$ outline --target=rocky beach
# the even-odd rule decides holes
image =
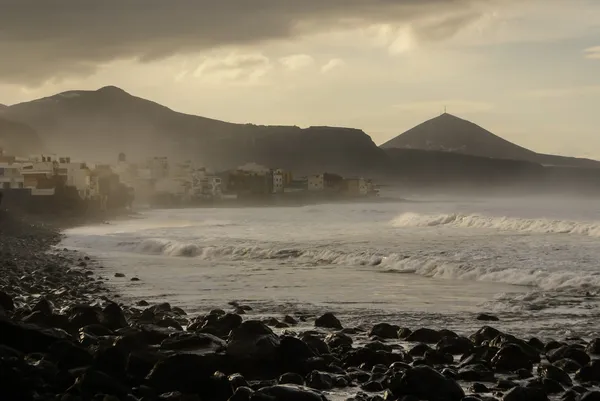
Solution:
[[[516,337],[492,328],[496,317],[492,315],[477,316],[484,326],[475,333],[458,333],[442,328],[404,327],[401,322],[382,322],[372,326],[347,326],[326,309],[316,317],[299,312],[284,316],[253,316],[252,307],[235,301],[197,315],[189,315],[183,310],[167,303],[151,304],[142,300],[132,305],[119,303],[120,296],[106,283],[118,277],[109,277],[99,262],[77,252],[57,247],[62,236],[56,224],[36,224],[4,214],[0,215],[0,400],[122,400],[291,401],[332,400],[475,401],[480,400],[531,401],[555,399],[574,401],[600,401],[597,385],[600,381],[600,339],[564,338],[554,340]],[[118,279],[141,280],[120,274]]]

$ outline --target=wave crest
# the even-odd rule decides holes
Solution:
[[[596,237],[600,237],[600,222],[585,222],[562,220],[517,218],[511,217],[499,217],[471,214],[432,214],[432,215],[412,213],[404,213],[393,220],[392,223],[395,227],[426,227],[449,226],[460,228],[494,229],[504,231],[511,231],[533,233],[566,234],[584,235]]]

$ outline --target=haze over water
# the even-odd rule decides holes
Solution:
[[[559,337],[563,335],[588,336],[597,330],[600,251],[600,213],[595,202],[586,200],[529,198],[525,199],[430,200],[390,203],[325,204],[300,207],[155,210],[144,212],[136,219],[68,230],[62,246],[81,249],[99,258],[110,281],[129,300],[168,301],[191,312],[204,312],[214,308],[225,308],[228,301],[237,300],[252,305],[256,312],[270,315],[302,312],[316,314],[333,310],[347,325],[386,321],[409,327],[438,327],[464,331],[476,329],[483,324],[474,318],[478,312],[490,312],[502,318],[493,324],[514,334]],[[112,278],[115,272],[125,273],[127,278]],[[139,282],[128,281],[135,276],[141,278]]]

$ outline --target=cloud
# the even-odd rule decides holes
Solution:
[[[311,56],[304,54],[295,54],[297,55],[292,55],[280,58],[280,63],[286,68],[293,71],[305,68],[310,66],[314,64],[315,60]]]
[[[578,86],[558,88],[553,88],[539,89],[526,91],[521,94],[527,97],[538,98],[557,98],[568,97],[581,96],[596,95],[600,94],[600,85],[588,85],[584,86]]]
[[[593,59],[600,60],[600,46],[594,46],[596,47],[591,47],[584,50],[585,56],[585,58],[589,59]]]
[[[508,3],[516,0],[254,0],[127,0],[70,0],[50,1],[28,0],[0,0],[0,55],[0,81],[35,85],[48,80],[94,73],[101,65],[118,60],[135,60],[143,63],[182,54],[190,54],[232,46],[252,45],[276,40],[301,38],[307,35],[346,29],[361,29],[375,24],[414,25],[413,32],[419,41],[440,40],[450,37],[473,19],[477,19],[483,5]]]
[[[344,60],[343,60],[339,58],[333,58],[321,67],[321,72],[323,73],[327,73],[331,71],[340,67],[344,66],[345,64]]]
[[[255,84],[271,70],[272,66],[270,59],[262,54],[256,53],[239,54],[237,53],[231,53],[224,56],[217,55],[205,58],[195,70],[192,75],[197,78],[206,83],[223,84]]]
[[[485,102],[456,99],[451,99],[449,100],[440,100],[402,103],[394,105],[396,109],[408,112],[412,112],[428,114],[434,114],[437,112],[443,112],[445,109],[448,113],[459,114],[463,114],[487,112],[491,111],[495,108],[493,104]]]

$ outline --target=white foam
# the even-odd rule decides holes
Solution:
[[[600,237],[600,222],[585,222],[561,220],[541,219],[533,219],[510,217],[498,217],[473,214],[427,214],[405,213],[392,220],[393,227],[426,227],[449,226],[461,228],[496,229],[496,230],[532,233],[567,234],[584,235],[596,237]]]

